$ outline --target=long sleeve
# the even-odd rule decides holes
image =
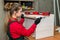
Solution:
[[[36,28],[36,24],[33,24],[29,29],[25,29],[25,27],[22,27],[22,35],[26,36],[30,36],[35,30]]]
[[[24,18],[21,18],[19,22],[21,24],[25,23],[24,22]]]
[[[29,29],[25,29],[25,27],[17,22],[13,22],[15,23],[10,24],[10,33],[13,38],[17,38],[21,36],[21,35],[25,36],[29,36],[34,32],[36,28],[36,24],[33,24]]]

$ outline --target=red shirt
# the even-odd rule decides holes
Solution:
[[[15,39],[16,38],[22,37],[21,36],[21,35],[25,36],[29,36],[34,32],[36,28],[36,24],[32,24],[32,25],[29,29],[25,29],[24,25],[23,27],[24,18],[21,18],[19,22],[18,24],[18,22],[14,22],[9,25],[10,27],[10,31],[11,37]],[[9,20],[10,23],[12,20]],[[14,20],[16,20],[15,18]]]

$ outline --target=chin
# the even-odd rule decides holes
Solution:
[[[20,18],[20,16],[17,16],[17,18]]]

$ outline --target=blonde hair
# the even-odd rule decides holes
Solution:
[[[21,7],[19,3],[14,3],[13,6],[11,6],[10,10],[6,11],[5,20],[4,25],[5,23],[4,27],[5,25],[5,30],[6,32],[8,27],[7,26],[10,18],[11,20],[12,16],[12,15],[14,11],[17,11],[21,9],[18,7]]]

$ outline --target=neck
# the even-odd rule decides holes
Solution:
[[[18,18],[16,16],[12,16],[11,19],[12,20],[16,20]]]

